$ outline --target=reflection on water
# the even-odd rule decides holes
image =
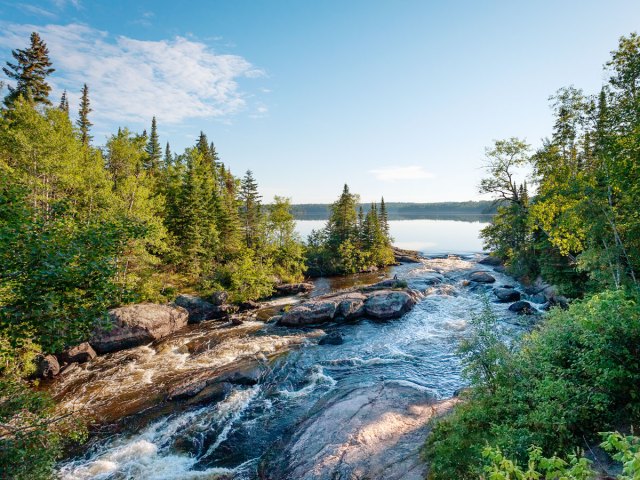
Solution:
[[[473,253],[483,251],[482,241],[479,237],[480,230],[487,225],[491,217],[486,215],[465,216],[464,219],[475,221],[465,221],[446,219],[424,219],[390,220],[390,230],[396,246],[400,248],[415,250],[428,254],[448,253],[452,252],[459,253]],[[326,224],[326,220],[297,220],[297,231],[305,240],[311,231],[323,228]]]

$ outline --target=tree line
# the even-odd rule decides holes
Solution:
[[[463,401],[448,418],[438,421],[425,447],[433,479],[596,478],[597,456],[594,463],[593,451],[603,447],[623,464],[619,479],[640,478],[640,439],[636,436],[640,418],[640,304],[640,145],[640,37],[635,33],[622,38],[606,65],[609,79],[599,92],[591,96],[574,87],[563,88],[550,98],[554,119],[552,134],[535,151],[521,138],[498,140],[486,152],[487,175],[479,189],[502,203],[492,223],[481,232],[487,248],[504,262],[509,272],[530,284],[540,277],[573,299],[567,311],[555,307],[535,330],[515,344],[506,344],[500,335],[496,317],[488,303],[481,314],[472,319],[472,332],[460,348],[465,375],[472,388],[463,394]],[[526,181],[515,180],[521,166],[532,172]],[[600,435],[617,428],[624,432]]]
[[[241,302],[270,296],[278,283],[302,281],[308,264],[316,265],[319,249],[330,268],[321,273],[348,272],[392,261],[384,203],[377,214],[356,214],[355,197],[347,192],[338,202],[321,244],[316,237],[309,249],[297,235],[289,198],[278,196],[265,205],[251,170],[238,179],[222,161],[213,142],[202,131],[194,145],[176,154],[168,143],[161,145],[157,119],[152,117],[149,132],[136,133],[123,126],[107,138],[104,146],[94,146],[91,98],[88,84],[82,87],[77,119],[71,119],[68,91],[53,105],[48,77],[55,72],[44,40],[34,31],[26,48],[14,50],[3,71],[10,80],[0,113],[0,478],[50,478],[54,463],[69,440],[81,440],[86,432],[73,416],[57,416],[53,401],[42,391],[32,389],[35,360],[41,353],[56,353],[87,339],[96,327],[107,323],[108,308],[138,301],[171,302],[180,291],[194,291],[205,297],[218,290],[228,291],[231,301]]]

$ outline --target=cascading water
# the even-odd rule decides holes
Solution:
[[[469,317],[482,307],[483,289],[466,287],[464,279],[470,270],[479,268],[472,256],[426,259],[423,264],[399,270],[410,286],[423,292],[424,297],[413,310],[397,320],[382,322],[364,319],[352,324],[326,326],[325,331],[339,328],[345,339],[342,345],[319,345],[317,340],[322,333],[317,329],[291,329],[254,321],[229,330],[209,321],[159,343],[106,356],[68,373],[49,387],[63,405],[90,405],[101,422],[113,422],[128,414],[136,413],[135,422],[120,423],[117,433],[95,435],[85,452],[60,464],[58,473],[61,479],[178,479],[225,478],[244,479],[267,478],[349,478],[359,467],[369,471],[385,471],[384,478],[421,478],[421,469],[405,460],[419,450],[425,410],[464,385],[455,351],[460,339],[466,334]],[[222,370],[246,358],[259,359],[262,372],[256,384],[231,384],[222,399],[198,405],[173,404],[158,411],[152,410],[176,383],[205,372]],[[506,331],[518,332],[522,330],[504,304],[492,304]],[[378,445],[385,450],[381,457],[401,448],[397,463],[380,467],[375,461]],[[498,284],[514,282],[503,274],[492,272]],[[410,441],[403,443],[394,436],[405,429]],[[384,444],[395,437],[396,447]],[[355,452],[355,444],[367,447]]]

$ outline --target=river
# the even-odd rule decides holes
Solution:
[[[477,238],[456,239],[454,255],[433,255],[421,264],[406,264],[376,275],[396,275],[407,280],[409,286],[423,292],[423,299],[400,319],[388,321],[363,320],[338,326],[330,325],[319,328],[293,329],[255,320],[234,328],[215,322],[203,322],[155,344],[107,355],[64,374],[48,388],[64,406],[83,410],[100,422],[88,444],[59,465],[58,473],[61,479],[339,479],[423,479],[424,469],[418,454],[428,428],[428,420],[437,406],[464,385],[455,348],[468,330],[470,316],[481,308],[484,289],[467,287],[466,276],[473,270],[490,268],[477,264]],[[164,401],[173,386],[203,372],[222,373],[245,363],[260,371],[254,382],[231,382],[216,398],[197,404]],[[524,329],[505,304],[492,304],[506,334],[517,334]],[[427,232],[400,242],[402,246],[439,244],[443,236],[435,222]],[[342,345],[319,345],[318,339],[331,329],[339,329],[345,337]],[[266,313],[274,312],[293,299],[282,299],[270,306]],[[392,233],[404,239],[404,224],[392,224]],[[498,284],[515,282],[502,273],[493,272]],[[458,230],[476,234],[480,226],[472,224]],[[444,280],[434,287],[426,280],[436,275]],[[330,290],[333,284],[321,281],[319,287]]]

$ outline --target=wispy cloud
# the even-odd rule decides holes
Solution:
[[[43,17],[48,18],[56,18],[57,16],[56,14],[46,9],[32,4],[21,3],[16,6],[24,12],[29,14]]]
[[[32,31],[38,31],[48,45],[53,63],[57,71],[51,81],[58,90],[64,88],[71,92],[79,92],[83,83],[88,83],[95,118],[120,122],[147,122],[154,115],[164,124],[176,124],[191,118],[208,118],[228,116],[246,107],[246,96],[240,89],[238,82],[241,78],[253,78],[264,74],[241,56],[219,54],[203,43],[181,37],[155,41],[142,41],[123,36],[114,37],[105,32],[80,24],[36,26],[32,25],[0,23],[0,47],[21,48],[25,46]]]
[[[80,0],[52,0],[53,3],[57,8],[62,9],[66,7],[67,6],[71,6],[77,9],[81,8]]]
[[[370,170],[369,173],[375,176],[378,180],[390,182],[416,180],[434,178],[433,174],[424,170],[424,167],[416,165],[412,165],[410,166],[391,166]]]

